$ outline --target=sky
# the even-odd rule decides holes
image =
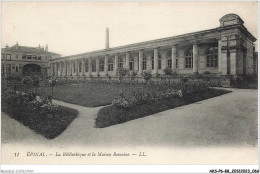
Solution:
[[[152,2],[2,2],[2,12],[1,45],[3,49],[6,45],[13,46],[17,41],[19,45],[36,47],[48,44],[49,51],[57,53],[65,56],[103,49],[105,48],[105,39],[106,27],[109,27],[110,47],[120,46],[135,43],[168,37],[219,27],[219,19],[223,16],[230,13],[234,13],[240,16],[244,22],[245,27],[258,39],[258,7],[257,2],[228,2],[226,1],[216,2],[157,2]]]

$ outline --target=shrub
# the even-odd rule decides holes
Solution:
[[[172,76],[174,72],[173,71],[171,68],[168,67],[164,69],[164,72],[166,76]]]
[[[149,70],[143,72],[143,76],[146,82],[147,83],[152,77],[151,71]]]
[[[56,105],[51,103],[47,94],[43,96],[36,96],[36,94],[31,92],[30,93],[26,93],[13,90],[5,90],[5,87],[2,87],[2,111],[7,113],[11,117],[19,121],[26,126],[27,126],[33,130],[37,133],[41,134],[47,138],[51,139],[54,138],[64,131],[68,125],[71,123],[78,113],[76,110]]]

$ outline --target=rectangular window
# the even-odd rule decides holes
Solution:
[[[6,74],[9,75],[11,74],[11,66],[12,65],[8,64],[6,66]]]
[[[166,67],[171,68],[172,68],[172,59],[168,59],[168,66]]]
[[[146,70],[147,69],[146,62],[147,61],[143,61],[143,70]]]
[[[79,71],[81,74],[82,67],[82,63],[80,61],[79,66]]]
[[[26,55],[22,55],[22,59],[26,59]]]
[[[108,66],[108,71],[113,71],[113,63],[109,63]]]
[[[104,70],[104,64],[99,64],[99,71],[103,72]]]
[[[41,56],[38,56],[38,60],[41,60]]]
[[[32,59],[32,55],[27,55],[27,59]]]
[[[32,59],[36,59],[35,60],[37,59],[35,55],[34,56],[33,54]]]
[[[5,59],[5,54],[2,54],[2,59]]]
[[[158,69],[161,69],[161,59],[158,59]]]
[[[130,61],[132,62],[129,62],[129,67],[130,65],[129,69],[131,70],[134,70],[134,61]]]
[[[118,68],[123,68],[123,62],[118,62]]]
[[[193,61],[191,57],[187,57],[185,61],[185,68],[192,68],[193,66]]]
[[[89,66],[88,61],[87,59],[85,62],[85,72],[86,72],[90,71],[88,70]]]
[[[73,72],[76,73],[76,63],[74,61],[73,66]]]
[[[92,72],[96,72],[96,62],[92,62]]]
[[[11,55],[9,54],[7,54],[6,57],[7,60],[11,60]]]
[[[207,67],[217,67],[218,65],[218,55],[211,55],[207,56]]]
[[[18,59],[18,55],[16,55],[16,59]]]

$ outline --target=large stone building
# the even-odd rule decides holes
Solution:
[[[52,59],[46,59],[46,65],[43,61],[41,67],[45,68],[49,62],[50,70],[43,70],[52,76],[71,77],[104,77],[108,76],[112,77],[116,76],[117,69],[122,67],[127,69],[131,72],[136,72],[141,77],[144,71],[150,70],[155,77],[158,73],[163,76],[164,72],[163,70],[168,67],[173,69],[178,74],[188,74],[209,72],[218,76],[223,75],[236,77],[243,74],[251,74],[256,73],[256,65],[254,62],[254,43],[256,39],[246,28],[242,19],[237,14],[228,14],[219,19],[220,26],[216,28],[177,36],[165,38],[133,44],[117,47],[109,48],[108,33],[107,29],[107,41],[105,49],[86,53],[62,57],[52,55]],[[42,58],[45,57],[45,52],[39,48],[38,50],[43,53]],[[15,68],[10,68],[15,72],[21,72]],[[31,60],[25,59],[29,61],[39,61],[31,57]],[[26,74],[26,66],[22,65],[25,68],[22,74]],[[11,50],[15,50],[17,46],[13,46]],[[17,59],[23,60],[22,55]],[[12,67],[19,66],[11,64]],[[2,51],[6,54],[7,50]],[[10,73],[9,68],[7,68]]]
[[[55,53],[49,52],[48,50],[48,46],[46,45],[45,49],[39,45],[39,47],[30,47],[20,46],[17,42],[17,44],[10,47],[6,46],[6,48],[2,48],[1,52],[2,54],[1,58],[2,62],[1,71],[2,76],[17,75],[23,76],[32,75],[38,75],[47,76],[51,74],[50,69],[50,60],[56,58],[60,57],[60,55]]]

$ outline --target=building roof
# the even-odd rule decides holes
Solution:
[[[15,44],[17,45],[14,45],[10,47],[2,48],[2,53],[3,51],[6,52],[21,52],[25,53],[38,54],[42,54],[46,53],[54,55],[59,55],[59,54],[51,52],[45,52],[44,49],[43,49],[39,47],[32,47],[22,46]]]

